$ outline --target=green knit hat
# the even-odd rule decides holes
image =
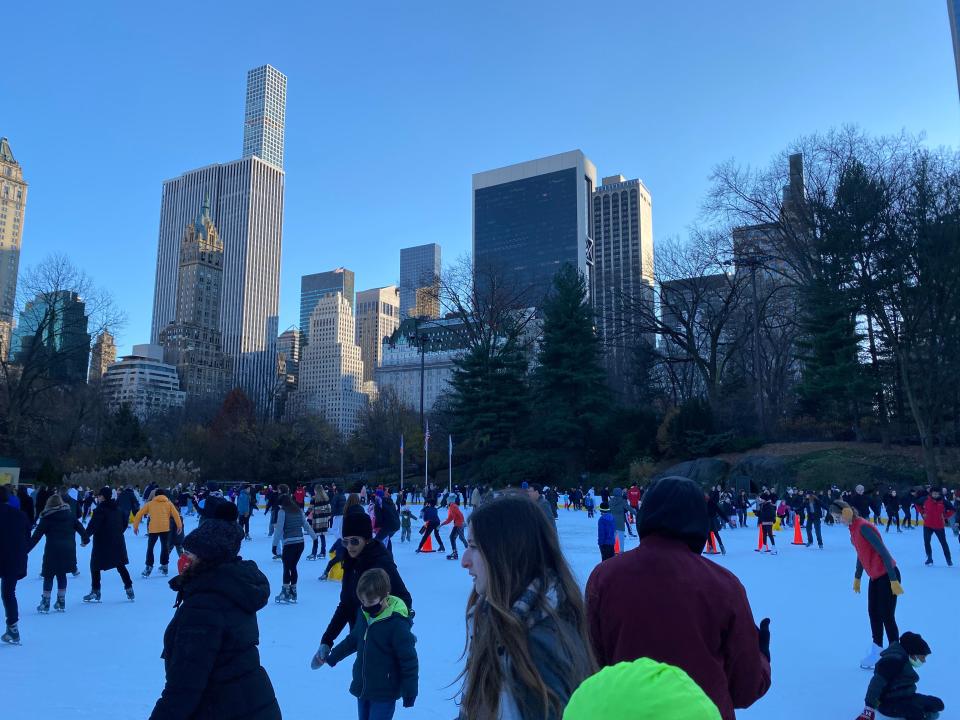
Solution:
[[[617,717],[623,720],[645,720],[650,717],[659,720],[722,720],[720,713],[715,705],[697,684],[681,669],[646,658],[641,658],[632,662],[623,662],[604,668],[584,681],[573,694],[563,714],[563,720],[588,720],[605,717]]]

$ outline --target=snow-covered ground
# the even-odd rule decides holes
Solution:
[[[147,717],[163,686],[162,634],[173,612],[174,595],[163,578],[140,579],[147,538],[126,533],[137,600],[129,604],[114,570],[103,575],[103,604],[85,605],[80,599],[89,589],[89,548],[78,548],[81,577],[69,579],[66,614],[38,615],[42,543],[30,554],[29,576],[18,584],[23,646],[0,646],[0,671],[4,688],[3,719],[18,720],[42,716],[115,720]],[[824,526],[825,549],[790,546],[792,531],[778,533],[778,556],[761,556],[754,552],[756,528],[723,532],[728,554],[713,559],[736,573],[745,584],[756,618],[771,617],[773,684],[767,696],[737,717],[748,720],[813,717],[823,720],[851,720],[858,715],[870,673],[857,667],[870,642],[865,596],[851,592],[855,558],[846,529]],[[300,562],[299,605],[270,605],[259,614],[262,662],[272,679],[285,719],[318,717],[334,720],[356,718],[355,700],[347,693],[352,662],[312,671],[308,665],[337,601],[340,583],[317,581],[323,564],[304,560]],[[441,554],[415,555],[413,544],[395,546],[399,569],[414,598],[420,667],[420,694],[414,710],[397,710],[397,718],[450,719],[456,716],[454,698],[465,634],[463,613],[471,581],[464,570]],[[935,541],[936,566],[925,569],[921,530],[893,532],[884,536],[901,569],[905,591],[897,612],[900,629],[922,633],[935,653],[921,670],[921,691],[942,696],[947,706],[943,718],[960,718],[960,687],[953,684],[960,659],[955,617],[960,568],[946,568]],[[560,510],[559,528],[563,547],[582,585],[598,559],[595,525],[585,514]],[[271,559],[263,513],[253,517],[253,541],[243,543],[243,556],[257,561],[270,580],[274,595],[281,587],[281,564]],[[951,546],[959,558],[956,539],[949,535]],[[638,541],[628,537],[628,550]],[[189,531],[197,519],[187,518]]]

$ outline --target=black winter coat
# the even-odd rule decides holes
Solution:
[[[35,505],[33,499],[27,492],[25,488],[21,486],[17,493],[20,504],[20,510],[26,515],[32,528],[32,526],[36,519]]]
[[[339,603],[329,624],[322,637],[321,643],[332,647],[335,640],[347,624],[353,629],[360,606],[356,593],[358,580],[363,573],[370,569],[380,568],[386,571],[390,579],[391,595],[398,597],[403,601],[413,618],[412,599],[404,583],[390,554],[380,542],[370,541],[358,557],[354,559],[346,553],[343,562],[343,576]]]
[[[35,513],[34,520],[38,519],[40,514],[45,508],[47,500],[52,496],[53,492],[45,487],[38,490],[35,494]]]
[[[124,532],[127,526],[128,517],[124,518],[121,511],[113,500],[101,501],[95,508],[90,521],[86,529],[85,540],[93,539],[93,546],[91,556],[91,570],[97,570],[104,571],[127,565],[129,561],[125,545]]]
[[[30,534],[29,523],[25,514],[5,503],[0,506],[0,577],[11,577],[18,580],[24,578],[27,573],[27,557]]]
[[[129,519],[131,514],[135,514],[139,511],[140,506],[132,489],[128,488],[119,493],[116,503],[124,521],[124,530],[129,526]]]
[[[85,530],[69,506],[63,506],[49,511],[42,512],[37,526],[32,535],[29,546],[30,551],[37,545],[42,536],[46,536],[41,572],[42,576],[47,577],[73,572],[77,568],[75,532],[83,539]]]
[[[910,663],[908,654],[897,641],[889,645],[880,655],[880,659],[876,664],[873,677],[868,687],[864,703],[873,709],[886,703],[906,700],[916,694],[919,676]]]
[[[165,687],[150,716],[150,720],[279,720],[281,714],[271,682],[261,663],[258,650],[259,634],[256,613],[267,604],[270,592],[268,580],[254,562],[238,560],[200,571],[195,575],[177,576],[170,581],[170,587],[179,592],[177,609],[164,634]]]
[[[334,648],[327,658],[327,663],[332,667],[356,651],[357,655],[353,668],[352,679],[349,692],[356,697],[376,702],[388,702],[403,698],[415,699],[418,692],[418,660],[415,648],[416,639],[411,631],[411,623],[404,605],[397,597],[388,597],[387,608],[376,618],[369,621],[362,609],[358,614],[349,636]]]

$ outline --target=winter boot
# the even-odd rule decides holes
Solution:
[[[20,645],[20,637],[17,623],[15,623],[6,626],[6,632],[0,637],[0,641],[10,644],[16,645]]]
[[[44,614],[49,613],[50,609],[50,596],[47,594],[42,596],[40,605],[38,606],[37,611]]]
[[[289,585],[283,585],[281,592],[274,598],[277,603],[289,603]]]
[[[168,565],[161,565],[159,569],[160,569],[160,572],[161,576],[167,576],[168,574]]]
[[[58,596],[54,604],[54,610],[57,612],[65,612],[65,595],[58,594]]]
[[[861,660],[860,665],[861,669],[873,669],[880,658],[882,648],[876,644],[872,644],[868,655]]]
[[[91,590],[91,592],[82,598],[83,602],[92,603],[97,603],[101,602],[101,592],[98,590]]]
[[[153,567],[148,565],[144,569],[142,573],[142,577],[147,578],[151,575]]]
[[[297,589],[295,584],[290,584],[288,592],[288,602],[293,604],[297,604]]]
[[[125,588],[126,594],[128,600],[133,601],[135,600],[135,596],[134,591],[132,586]]]

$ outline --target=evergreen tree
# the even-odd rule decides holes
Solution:
[[[569,477],[574,477],[587,466],[589,449],[592,441],[601,427],[609,404],[609,391],[605,381],[605,373],[599,362],[600,347],[593,321],[593,312],[586,299],[586,281],[577,269],[568,264],[560,268],[554,279],[552,291],[542,306],[543,328],[538,363],[533,375],[533,416],[535,420],[530,429],[530,436],[535,447],[546,453],[555,465]]]
[[[151,449],[148,437],[144,431],[138,418],[125,403],[116,412],[109,416],[104,426],[101,442],[100,464],[104,466],[116,465],[125,460],[138,460],[151,457]]]

